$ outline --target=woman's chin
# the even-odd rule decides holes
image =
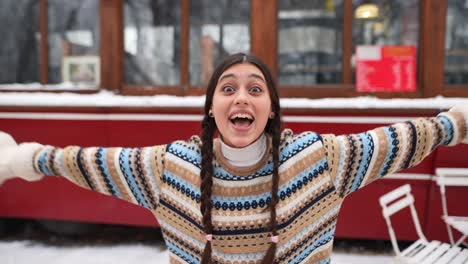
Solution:
[[[239,138],[235,138],[227,140],[227,143],[223,138],[224,143],[230,146],[231,147],[237,148],[241,148],[246,147],[253,143],[255,139]]]

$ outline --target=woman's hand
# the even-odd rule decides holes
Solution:
[[[15,177],[11,167],[14,154],[18,148],[16,141],[8,134],[4,132],[0,131],[0,184],[1,184],[8,179]]]
[[[465,126],[467,130],[467,133],[465,133],[465,137],[463,141],[463,143],[468,144],[468,105],[459,105],[452,107],[450,110],[450,112],[458,112],[462,113],[465,120]]]
[[[33,181],[40,180],[43,176],[35,171],[33,164],[34,153],[43,146],[37,143],[24,143],[19,146],[10,134],[0,131],[0,185],[7,180],[15,177],[19,177],[29,181]]]

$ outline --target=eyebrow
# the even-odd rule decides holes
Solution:
[[[253,73],[248,76],[250,78],[255,78],[260,80],[264,82],[266,82],[263,77],[257,74]],[[222,79],[232,78],[236,78],[238,77],[234,74],[227,74],[220,77],[219,81],[224,80]]]

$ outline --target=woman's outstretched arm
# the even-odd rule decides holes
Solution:
[[[373,181],[391,173],[417,165],[437,147],[443,145],[452,146],[462,142],[468,143],[467,123],[468,119],[468,106],[454,108],[449,112],[444,112],[433,118],[419,118],[414,120],[375,129],[363,133],[337,136],[329,134],[322,136],[327,158],[329,169],[333,183],[339,194],[343,197]]]
[[[44,176],[62,176],[68,180],[82,187],[119,198],[152,210],[156,209],[159,199],[159,188],[165,149],[165,145],[141,148],[107,148],[95,147],[83,148],[75,146],[60,148],[33,143],[24,143],[17,145],[9,135],[2,132],[0,136],[0,155],[8,158],[0,162],[0,183],[9,178],[19,177],[29,181],[39,180]]]

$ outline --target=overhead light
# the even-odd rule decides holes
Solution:
[[[379,16],[379,9],[377,5],[375,4],[370,3],[366,3],[361,5],[356,8],[355,13],[354,15],[356,19],[371,19],[378,18]]]

